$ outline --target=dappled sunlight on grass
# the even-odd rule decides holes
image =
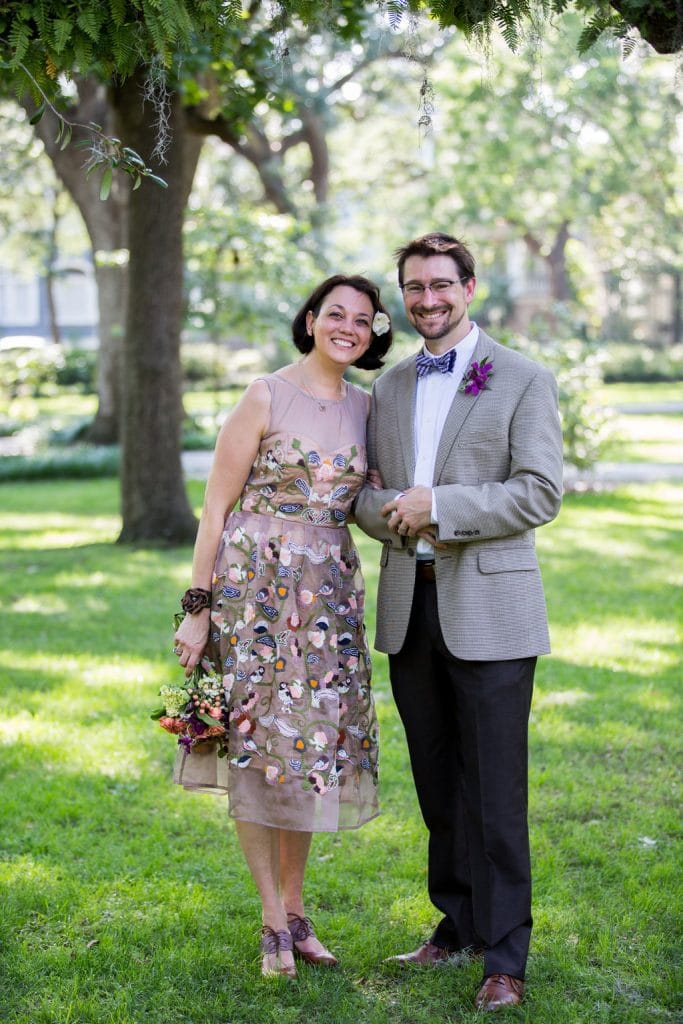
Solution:
[[[258,969],[259,898],[243,864],[225,798],[185,793],[170,782],[176,742],[149,718],[160,684],[181,678],[172,648],[172,615],[189,580],[191,548],[146,551],[109,543],[117,534],[117,486],[111,481],[4,486],[0,526],[0,666],[5,704],[0,726],[0,786],[4,826],[0,836],[0,877],[4,917],[2,969],[10,979],[2,1008],[23,1024],[141,1024],[212,1024],[327,1020],[373,1024],[426,1024],[471,1004],[482,966],[427,972],[402,971],[381,963],[383,958],[419,943],[438,919],[426,896],[426,834],[413,788],[402,726],[390,697],[386,656],[375,654],[373,678],[382,730],[380,769],[382,815],[357,832],[315,836],[309,865],[307,897],[317,928],[344,961],[338,973],[302,968],[297,986],[262,985]],[[674,956],[679,791],[677,783],[680,626],[674,568],[682,546],[677,524],[683,488],[663,486],[570,496],[557,522],[538,533],[555,653],[539,662],[530,731],[530,802],[536,917],[526,1018],[542,1024],[631,1024],[675,1020],[672,980],[664,967]],[[368,589],[369,625],[372,618],[380,546],[357,532]],[[202,485],[192,486],[193,501],[200,502]],[[477,1019],[465,1009],[457,1020]]]
[[[630,614],[605,616],[598,625],[587,622],[568,627],[557,627],[553,630],[554,650],[555,655],[583,666],[600,666],[618,671],[622,670],[644,674],[656,674],[664,669],[675,666],[678,661],[677,648],[680,642],[679,631],[675,623],[652,619],[648,620],[634,619],[633,614],[638,612],[635,607]]]
[[[544,740],[565,745],[571,744],[574,752],[590,750],[607,754],[608,746],[614,750],[634,748],[646,748],[651,739],[648,729],[621,720],[612,722],[602,717],[599,733],[592,722],[584,723],[569,717],[559,714],[554,716],[536,715],[531,722],[531,732]]]
[[[593,695],[582,690],[575,690],[557,691],[545,693],[539,693],[537,688],[534,697],[534,706],[537,710],[548,706],[567,705],[574,705],[581,701],[592,699]]]
[[[0,535],[6,535],[12,547],[16,550],[37,551],[44,552],[53,549],[69,549],[94,543],[109,543],[115,541],[120,528],[120,519],[116,517],[95,517],[89,518],[85,516],[80,519],[70,516],[50,516],[50,526],[41,534],[29,533],[24,530],[39,530],[40,516],[33,516],[33,523],[24,523],[21,530],[11,530],[0,522]]]
[[[55,594],[44,594],[39,598],[30,594],[20,596],[10,605],[9,610],[20,614],[33,615],[56,615],[65,614],[68,610],[68,604],[65,599]]]
[[[661,711],[680,711],[680,696],[678,701],[666,695],[661,691],[650,686],[632,695],[632,700],[648,710]]]

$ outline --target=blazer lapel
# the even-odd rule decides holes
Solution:
[[[416,390],[416,369],[414,360],[409,360],[400,374],[397,385],[395,398],[398,421],[398,430],[405,467],[408,488],[413,485],[415,469],[415,440],[414,433]]]
[[[435,462],[433,482],[437,483],[445,464],[450,451],[466,419],[479,399],[479,395],[468,395],[458,389],[447,416],[439,443]],[[479,361],[485,356],[491,356],[494,344],[493,340],[480,330],[479,337],[470,362]],[[464,373],[469,371],[469,365]]]

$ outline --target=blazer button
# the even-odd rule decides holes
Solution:
[[[407,547],[407,554],[412,557],[416,556],[415,555],[415,549],[411,547]]]

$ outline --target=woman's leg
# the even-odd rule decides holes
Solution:
[[[275,931],[287,930],[287,913],[280,894],[280,865],[281,833],[279,829],[238,820],[235,824],[240,844],[250,871],[258,890],[262,906],[262,923]],[[291,968],[294,964],[293,952],[281,949],[278,962],[278,954],[264,954],[263,965],[265,971],[276,971],[279,965]]]
[[[282,899],[286,912],[304,918],[305,914],[303,895],[304,876],[312,838],[311,832],[284,830],[279,831],[280,840],[279,857]],[[296,942],[296,947],[300,952],[317,955],[329,952],[313,933],[304,939]]]

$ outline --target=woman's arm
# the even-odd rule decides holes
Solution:
[[[270,393],[266,382],[258,380],[251,384],[223,425],[218,436],[212,465],[205,492],[204,503],[194,548],[191,586],[210,590],[216,556],[226,517],[237,501],[248,478],[262,439],[267,429],[270,415]],[[207,608],[195,614],[186,615],[175,635],[176,645],[181,648],[179,659],[188,676],[199,661],[207,641],[211,611]]]

